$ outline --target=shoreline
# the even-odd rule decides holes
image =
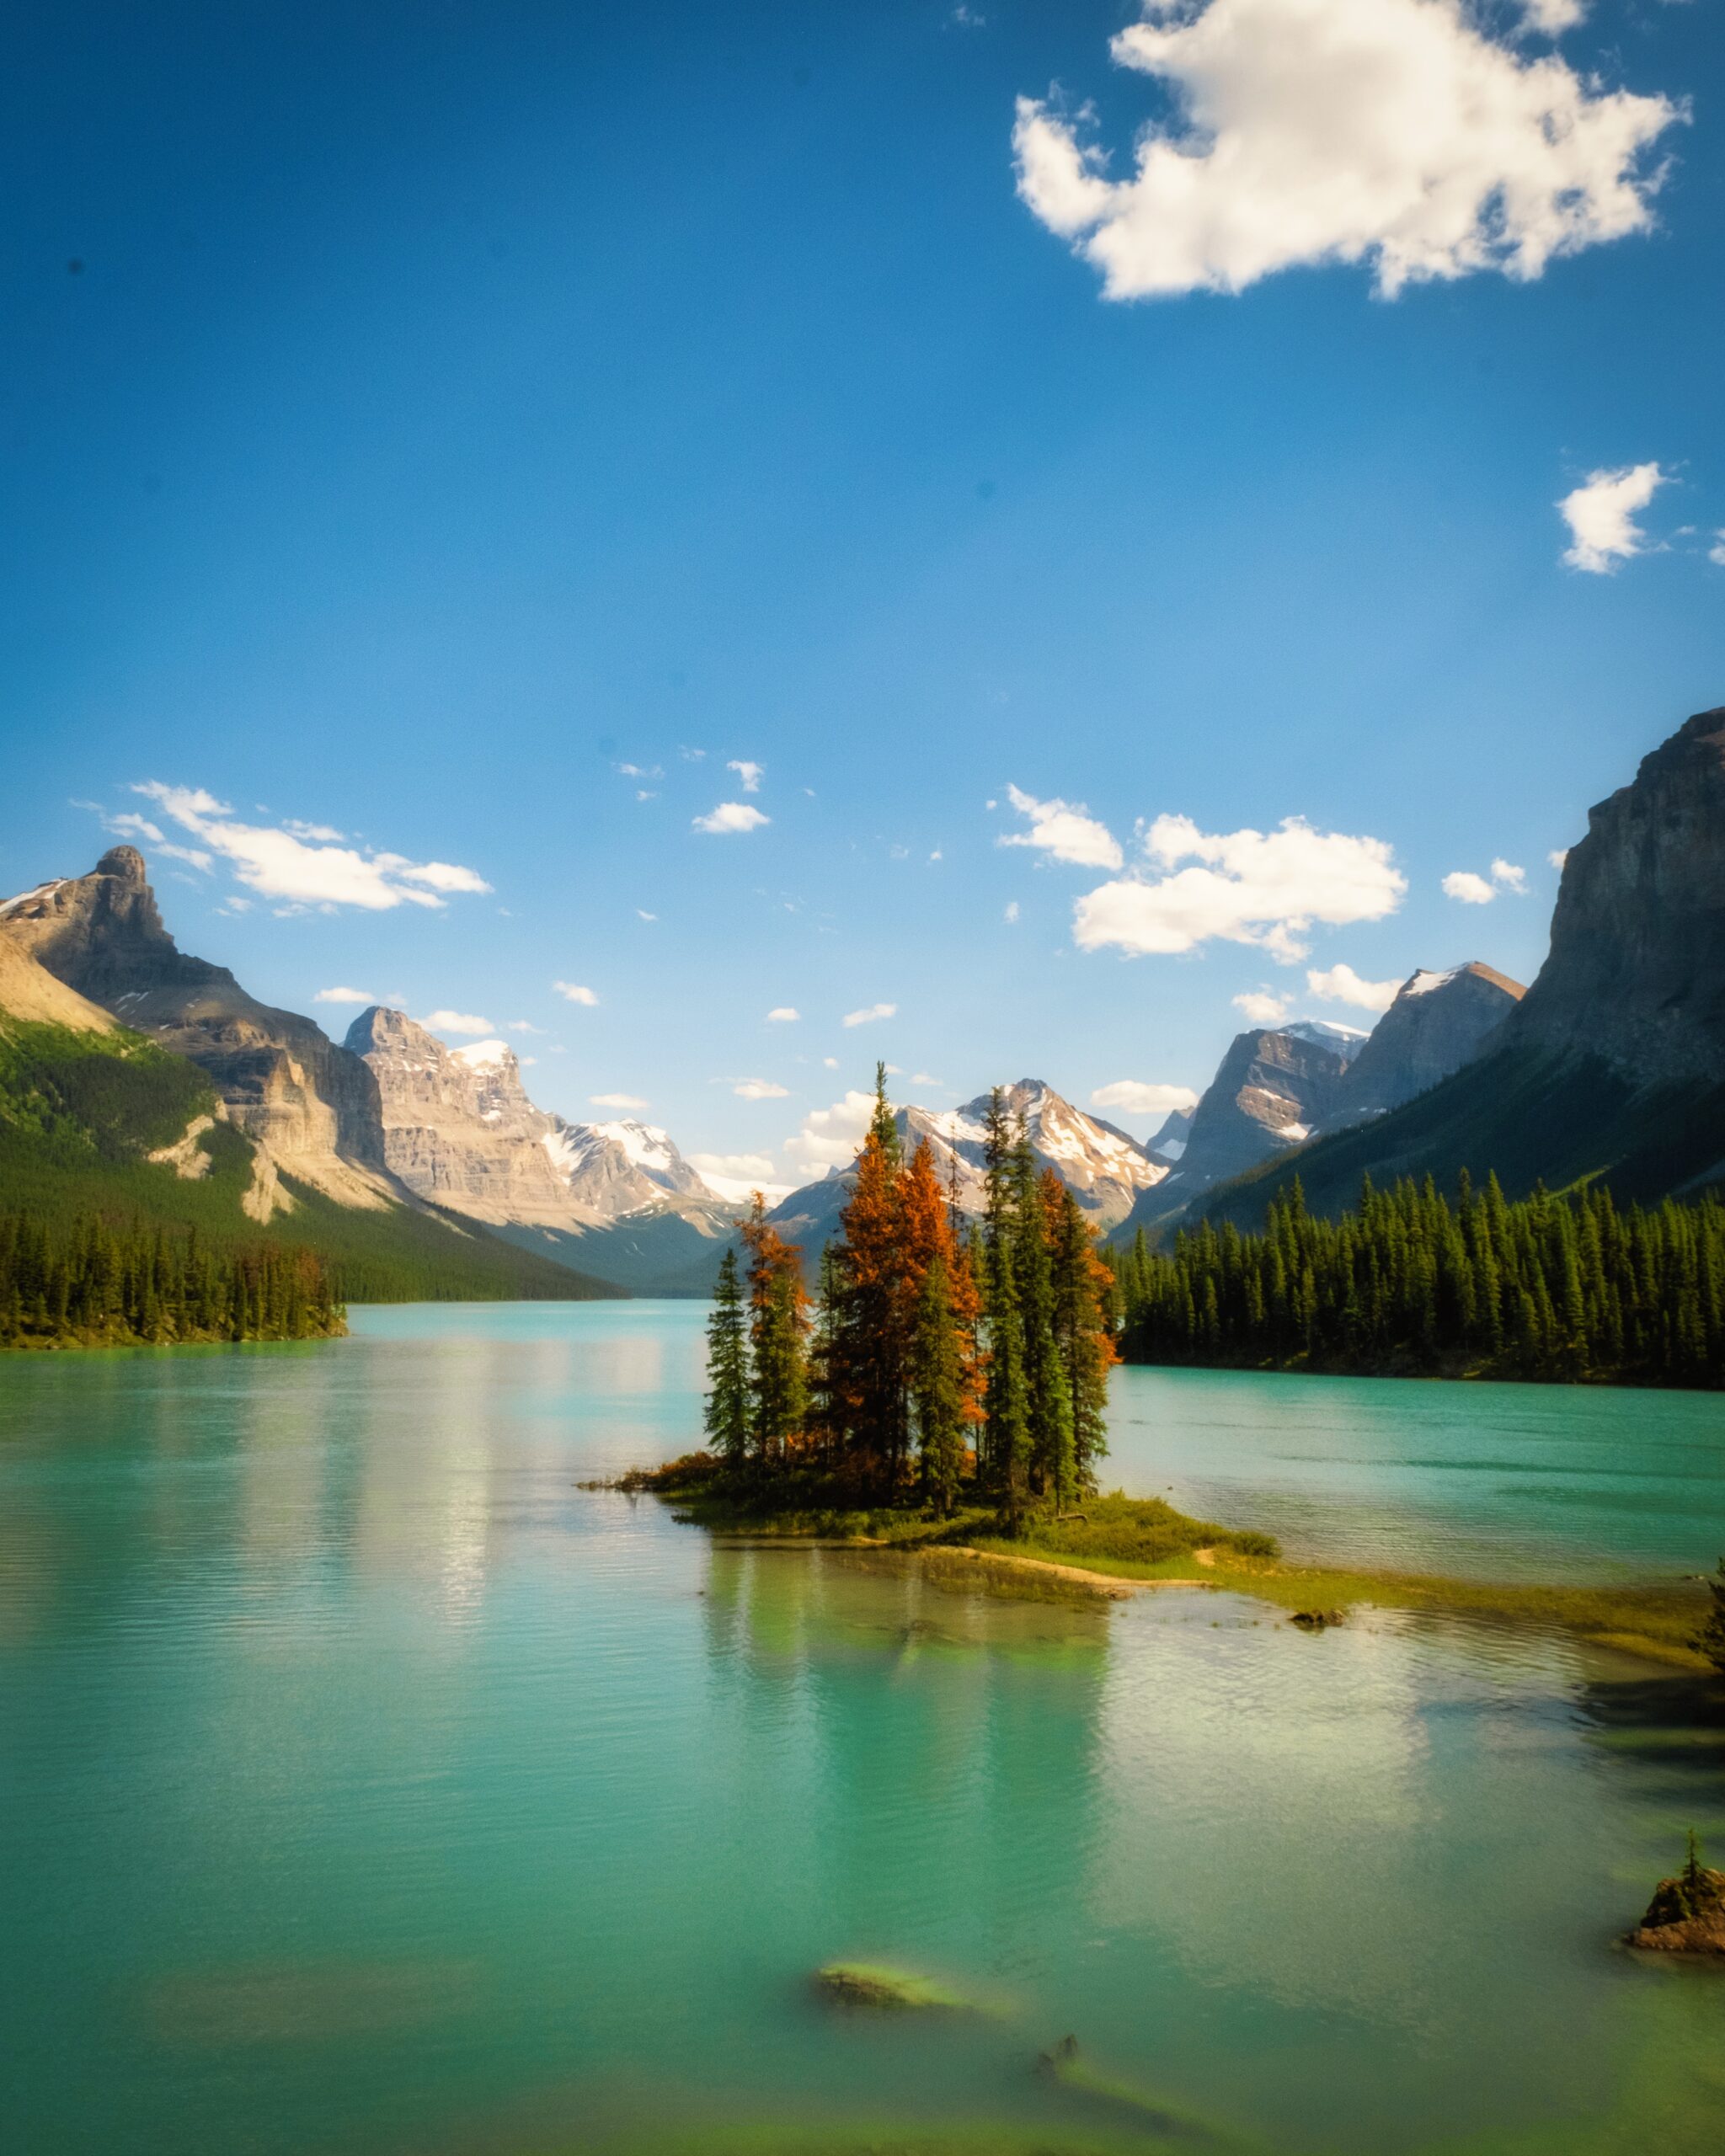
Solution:
[[[1146,1592],[1172,1588],[1231,1593],[1287,1611],[1371,1609],[1421,1610],[1562,1631],[1586,1644],[1609,1648],[1692,1677],[1712,1675],[1712,1665],[1688,1642],[1706,1614],[1707,1594],[1700,1580],[1660,1586],[1597,1587],[1471,1581],[1445,1577],[1242,1559],[1221,1547],[1205,1547],[1150,1565],[1097,1556],[1080,1566],[1055,1553],[982,1534],[959,1542],[916,1544],[880,1535],[824,1536],[761,1525],[729,1529],[691,1519],[722,1546],[825,1550],[891,1556],[924,1565],[937,1560],[946,1577],[937,1583],[999,1592],[1007,1581],[1041,1582],[1097,1601],[1124,1601]]]

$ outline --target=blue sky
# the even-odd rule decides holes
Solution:
[[[232,966],[254,993],[344,1027],[337,987],[507,1025],[542,1105],[584,1116],[600,1096],[642,1101],[690,1152],[766,1157],[780,1181],[820,1166],[879,1054],[931,1103],[1032,1072],[1084,1104],[1104,1087],[1200,1087],[1252,1006],[1370,1023],[1335,990],[1478,957],[1529,979],[1543,953],[1558,849],[1685,714],[1725,699],[1725,477],[1718,362],[1725,299],[1725,38],[1716,0],[1536,0],[1462,13],[1454,0],[1205,0],[656,8],[296,3],[40,10],[9,25],[4,143],[0,878],[9,889],[84,868],[132,816],[200,863],[139,834],[182,947]]]

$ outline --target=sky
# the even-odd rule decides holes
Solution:
[[[640,1113],[716,1169],[795,1182],[844,1155],[878,1057],[897,1096],[941,1107],[1028,1075],[1144,1136],[1204,1082],[1241,1026],[1304,1015],[1365,1027],[1408,973],[1481,958],[1526,981],[1544,953],[1560,857],[1599,801],[1690,712],[1725,702],[1725,30],[1717,0],[982,0],[623,8],[510,0],[91,4],[12,13],[1,94],[0,886],[83,872],[119,836],[142,846],[179,944],[340,1035],[363,998],[394,1001],[456,1043],[502,1033],[540,1105],[579,1119]]]

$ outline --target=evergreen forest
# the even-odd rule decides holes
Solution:
[[[1013,1534],[1032,1512],[1059,1512],[1095,1486],[1096,1465],[1104,1454],[1107,1372],[1114,1361],[1113,1279],[1073,1195],[1051,1171],[1039,1172],[1028,1138],[995,1092],[987,1121],[983,1214],[967,1228],[953,1187],[943,1187],[926,1140],[905,1158],[879,1070],[875,1107],[836,1238],[821,1253],[812,1296],[804,1281],[800,1249],[780,1237],[759,1199],[741,1226],[744,1265],[726,1252],[709,1326],[708,1444],[731,1483],[771,1506],[814,1490],[878,1506],[919,1505],[945,1518],[963,1505],[991,1507]]]
[[[1179,1234],[1168,1251],[1151,1251],[1143,1239],[1110,1254],[1119,1285],[1123,1359],[1145,1363],[1708,1387],[1725,1385],[1725,1207],[1717,1199],[1621,1208],[1603,1185],[1560,1198],[1537,1188],[1526,1200],[1507,1201],[1495,1177],[1477,1188],[1463,1171],[1452,1202],[1429,1178],[1380,1192],[1365,1181],[1356,1209],[1334,1219],[1308,1212],[1298,1181],[1273,1202],[1262,1233],[1207,1223]]]
[[[322,1260],[310,1250],[260,1241],[248,1246],[211,1247],[194,1229],[176,1232],[141,1221],[119,1230],[93,1212],[53,1223],[26,1214],[0,1215],[0,1348],[304,1339],[344,1333],[345,1316]]]

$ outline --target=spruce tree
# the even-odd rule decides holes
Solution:
[[[728,1246],[721,1258],[713,1310],[708,1323],[708,1372],[709,1387],[705,1403],[704,1428],[713,1450],[734,1467],[741,1464],[747,1454],[750,1423],[750,1374],[743,1299],[734,1250]]]

